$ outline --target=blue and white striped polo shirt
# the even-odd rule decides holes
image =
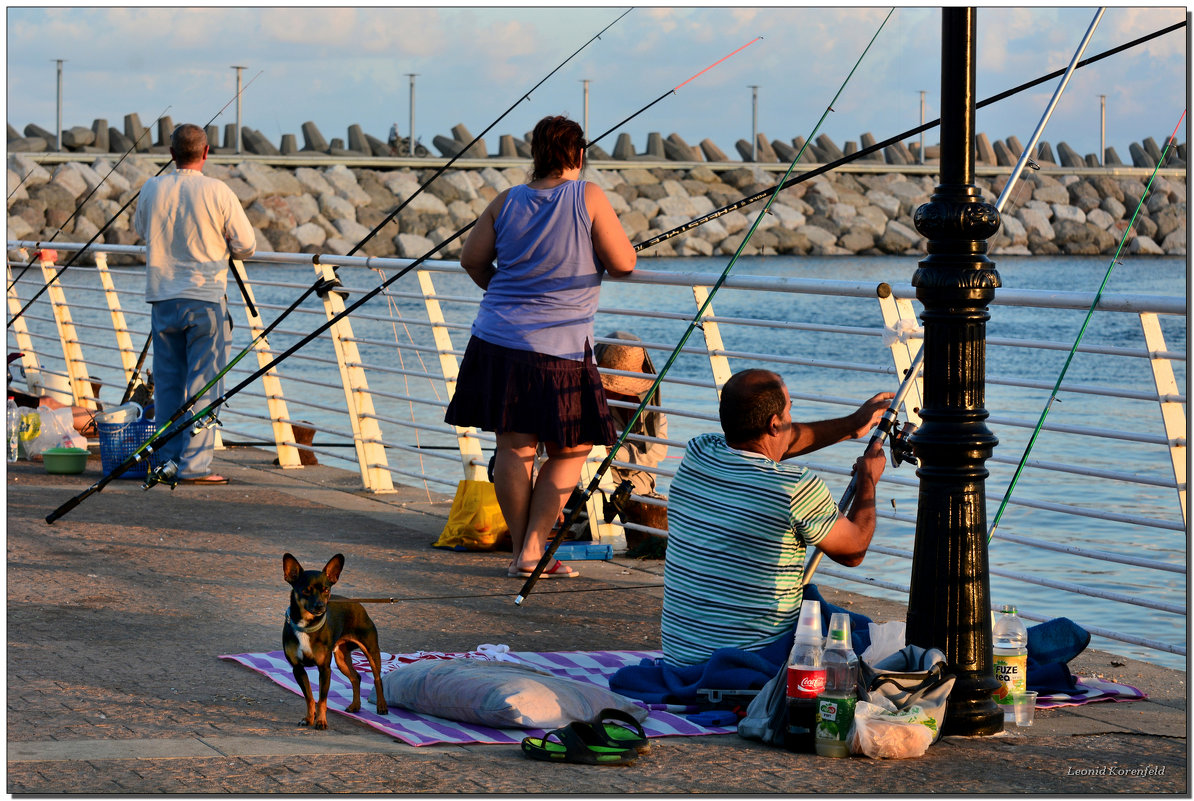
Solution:
[[[762,455],[731,449],[721,434],[703,434],[690,441],[684,458],[670,486],[668,514],[669,535],[665,566],[665,592],[662,616],[662,645],[666,661],[683,666],[706,661],[715,649],[726,647],[755,651],[784,637],[795,625],[802,599],[802,577],[807,545],[816,545],[826,536],[838,517],[837,505],[824,481],[803,466],[776,462]]]

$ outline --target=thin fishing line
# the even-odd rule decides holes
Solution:
[[[141,141],[149,132],[150,128],[146,127],[130,148],[124,152],[116,163],[76,206],[72,213],[57,229],[47,242],[47,244],[53,242],[57,237],[76,216],[86,203],[105,182],[116,169],[137,147]],[[12,290],[16,283],[21,279],[36,260],[35,257],[27,264],[8,286],[8,290]],[[171,107],[169,104],[154,121],[159,123]],[[31,169],[26,176],[32,173]]]
[[[458,600],[464,600],[497,597],[508,597],[508,592],[496,592],[461,595],[406,597],[397,598],[393,597],[363,598],[337,598],[333,601],[365,603],[399,603],[425,601]],[[561,589],[551,591],[545,594],[551,595],[558,594],[604,592],[640,589],[661,589],[665,586],[662,582],[653,584],[627,585],[608,587]]]
[[[720,276],[710,289],[705,300],[663,366],[657,373],[653,383],[613,446],[608,451],[585,490],[582,502],[575,504],[567,522],[559,528],[561,532],[568,530],[578,516],[580,508],[590,499],[597,490],[601,479],[612,463],[615,454],[624,443],[638,421],[650,399],[658,389],[663,378],[676,360],[718,291],[723,284],[778,194],[781,187],[776,187],[771,198],[757,216],[753,224]],[[785,178],[794,170],[795,166],[811,139],[815,136],[873,44],[894,12],[891,8],[843,81],[802,147],[790,163]],[[550,544],[514,601],[519,606],[528,595],[563,540],[562,536],[557,536]]]
[[[804,173],[779,185],[782,190],[818,176],[895,144],[912,136],[939,126],[941,122],[938,118]],[[636,251],[644,250],[686,232],[726,214],[769,197],[777,187],[773,186],[695,219],[676,228],[658,235],[635,245]],[[1079,63],[1078,68],[1089,65],[1178,29],[1187,24],[1183,21],[1096,55]],[[1046,82],[1065,73],[1063,68],[978,102],[975,106],[977,110]]]
[[[695,74],[677,86],[662,94],[653,101],[640,109],[629,117],[613,126],[608,130],[593,139],[586,145],[586,149],[590,146],[624,125],[631,120],[644,112],[667,97],[674,94],[681,88],[756,42],[762,40],[763,36],[759,36]]]
[[[1186,114],[1184,110],[1156,165],[1111,261],[1106,271],[1101,284],[1065,361],[1061,371],[1005,493],[988,534],[988,544],[992,538],[1025,466],[1029,455],[1043,427],[1046,418],[1059,392],[1061,384],[1067,372],[1102,296],[1137,219],[1159,170],[1164,163],[1171,149],[1176,143],[1176,134]]]
[[[479,134],[443,165],[409,197],[403,201],[385,218],[345,255],[352,256],[371,239],[429,185],[441,175],[453,164],[472,148],[471,147],[542,85],[577,55],[633,10],[633,6],[624,12],[569,56],[529,90]]]
[[[77,260],[107,229],[139,196],[141,190],[137,190],[135,194],[93,235],[91,239],[70,258],[34,295],[7,323],[7,327],[11,327],[14,322],[24,314],[31,305],[47,291],[50,285],[58,279],[61,274],[74,264]],[[241,90],[203,126],[204,130],[261,75],[264,71],[259,71]],[[173,161],[172,159],[167,160],[153,177],[160,176]]]

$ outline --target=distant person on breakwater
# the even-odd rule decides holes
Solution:
[[[894,394],[880,392],[846,417],[810,423],[792,422],[790,395],[781,377],[771,371],[754,369],[735,373],[723,387],[719,414],[724,434],[705,434],[692,439],[669,488],[669,526],[661,632],[664,659],[675,666],[705,663],[719,647],[758,652],[782,640],[785,657],[802,604],[806,547],[817,546],[826,556],[848,567],[861,564],[875,531],[875,487],[885,467],[885,458],[878,442],[856,461],[857,491],[850,510],[842,515],[824,482],[807,468],[783,461],[850,438],[861,437],[877,424]]]
[[[456,391],[445,416],[446,422],[496,432],[494,483],[499,505],[511,534],[514,555],[506,571],[510,577],[528,577],[543,554],[546,539],[579,478],[584,461],[594,442],[612,446],[617,436],[593,355],[593,327],[602,277],[630,275],[636,265],[636,254],[604,192],[596,185],[579,180],[584,158],[584,135],[581,126],[563,116],[543,118],[532,131],[532,181],[501,192],[482,213],[461,252],[461,265],[485,292],[462,363]],[[542,575],[546,578],[577,576],[578,572],[557,560]],[[540,442],[548,457],[533,480],[532,469]]]
[[[254,232],[236,195],[223,182],[201,175],[209,150],[205,131],[194,124],[183,124],[174,129],[170,149],[177,170],[148,180],[142,188],[134,219],[134,227],[146,245],[146,301],[151,304],[156,419],[167,420],[194,394],[215,378],[226,362],[231,329],[226,308],[228,258],[244,259],[255,252]],[[160,458],[174,460],[183,483],[226,484],[227,478],[210,473],[215,432],[209,427],[194,436],[182,432],[161,445]],[[218,384],[206,396],[213,399],[223,391]]]

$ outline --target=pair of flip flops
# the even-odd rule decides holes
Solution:
[[[634,717],[618,709],[603,709],[591,722],[576,721],[546,734],[541,738],[527,737],[522,740],[522,750],[527,757],[536,760],[598,765],[623,765],[632,763],[638,755],[649,751],[649,743],[644,730]]]

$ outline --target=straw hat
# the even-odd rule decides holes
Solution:
[[[645,350],[640,346],[609,344],[603,348],[598,364],[602,368],[627,372],[642,373],[646,356]],[[639,378],[628,376],[604,374],[600,377],[603,387],[609,391],[626,395],[640,395],[648,390],[654,382],[654,376]]]

